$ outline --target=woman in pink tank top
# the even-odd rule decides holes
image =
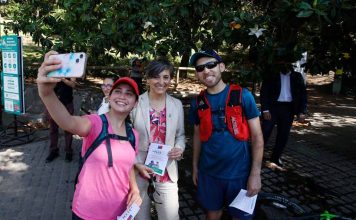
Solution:
[[[136,145],[134,149],[128,140],[110,140],[110,150],[108,150],[105,141],[99,145],[87,159],[84,164],[78,177],[72,205],[73,219],[100,220],[114,220],[124,212],[126,208],[135,203],[140,206],[142,202],[137,184],[133,167],[138,147],[138,136],[137,131],[133,130]],[[61,61],[48,58],[52,55],[57,54],[54,50],[46,53],[44,61],[38,71],[37,80],[39,95],[47,108],[51,116],[61,128],[72,133],[83,137],[82,157],[101,131],[102,122],[99,116],[95,114],[87,116],[71,116],[58,99],[53,90],[56,83],[67,79],[46,77],[48,73],[60,68]],[[127,137],[126,126],[125,121],[129,115],[130,111],[137,105],[137,101],[139,94],[138,86],[133,80],[127,77],[124,77],[117,80],[113,85],[109,95],[110,111],[105,115],[108,122],[108,133],[124,137]]]

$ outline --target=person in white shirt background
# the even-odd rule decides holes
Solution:
[[[106,77],[103,79],[103,83],[101,84],[101,88],[104,95],[103,99],[96,113],[99,115],[104,114],[108,112],[109,112],[109,102],[108,100],[109,94],[114,82],[114,79],[110,77]]]
[[[293,70],[292,61],[293,63],[292,56],[288,55],[277,57],[275,65],[271,67],[271,71],[267,73],[265,78],[262,83],[260,97],[262,117],[262,128],[265,146],[266,147],[270,136],[275,125],[277,125],[277,134],[275,143],[270,160],[267,164],[268,167],[282,171],[286,170],[284,167],[281,159],[282,153],[287,143],[295,114],[300,122],[304,122],[307,105],[307,99],[306,86],[302,74]]]

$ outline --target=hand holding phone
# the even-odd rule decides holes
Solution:
[[[84,76],[85,74],[86,65],[87,61],[87,57],[86,53],[82,52],[77,52],[79,53],[73,53],[50,55],[49,59],[57,59],[61,61],[61,68],[59,69],[48,73],[47,77],[68,78],[80,78]]]

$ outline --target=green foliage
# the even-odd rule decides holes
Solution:
[[[311,61],[308,67],[312,69],[318,68],[326,73],[333,68],[333,60],[337,60],[340,56],[341,51],[350,51],[355,43],[355,25],[345,26],[352,20],[351,17],[347,18],[344,13],[352,10],[353,18],[356,18],[355,13],[355,7],[349,8],[351,1],[315,0],[310,1],[304,0],[277,0],[273,1],[256,1],[246,5],[242,8],[243,12],[238,13],[234,18],[230,24],[231,28],[231,37],[226,38],[227,45],[241,45],[238,49],[240,53],[236,58],[234,62],[235,68],[243,65],[241,74],[243,77],[246,67],[253,67],[253,71],[258,72],[257,76],[265,74],[265,70],[266,66],[271,66],[275,62],[276,56],[283,54],[291,60],[295,61],[299,59],[302,52],[307,51]],[[254,31],[263,28],[262,34],[258,36],[252,33],[254,25],[256,27]],[[257,74],[248,73],[250,81]],[[231,54],[231,47],[228,47],[227,53]],[[330,29],[337,29],[336,33],[332,33]],[[350,38],[354,39],[352,44]]]
[[[355,43],[355,5],[352,0],[227,0],[223,1],[215,0],[164,0],[155,2],[146,0],[130,0],[126,1],[118,0],[93,1],[81,0],[29,0],[25,1],[13,0],[6,7],[6,15],[12,21],[9,25],[14,32],[30,33],[35,43],[41,46],[43,52],[52,49],[60,51],[86,51],[89,55],[89,65],[116,65],[118,58],[130,57],[134,54],[141,56],[152,57],[167,56],[174,60],[177,56],[181,58],[180,66],[187,66],[191,49],[197,50],[201,48],[213,48],[224,54],[231,68],[242,69],[244,79],[249,80],[259,79],[266,66],[273,64],[276,56],[282,51],[293,59],[297,59],[303,50],[307,50],[312,58],[318,58],[329,57],[331,61],[337,59],[339,50],[350,50]],[[319,66],[324,65],[324,58],[318,61]],[[328,61],[325,65],[332,63]]]

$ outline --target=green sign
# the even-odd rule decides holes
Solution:
[[[1,42],[2,58],[2,72],[1,76],[2,90],[2,98],[4,109],[6,112],[18,115],[25,113],[24,94],[24,79],[23,70],[22,47],[22,41],[21,37],[14,35],[16,36],[2,36]]]

